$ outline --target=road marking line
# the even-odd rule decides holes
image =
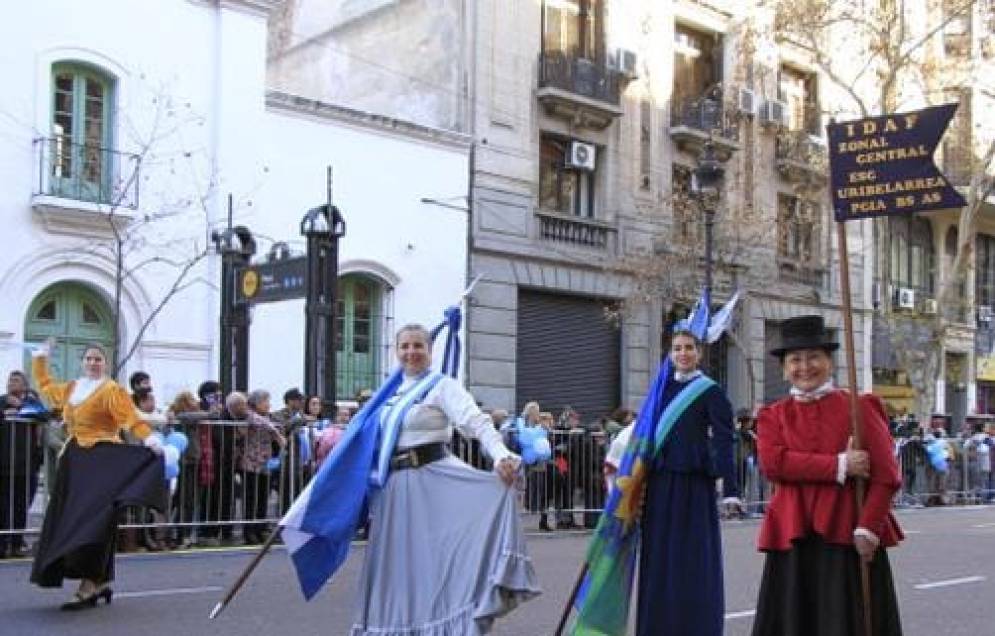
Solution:
[[[991,523],[988,523],[976,524],[971,527],[975,528],[980,528],[995,527],[995,522]]]
[[[907,535],[912,534],[920,534],[923,532],[920,530],[914,530],[902,529],[903,533]]]
[[[938,581],[929,583],[919,584],[914,586],[914,589],[923,590],[958,585],[962,584],[979,582],[987,580],[987,577],[983,576],[971,576],[961,578]]]
[[[736,618],[740,618],[753,616],[757,613],[755,609],[753,610],[749,610],[736,612],[726,613],[724,618],[727,620]]]
[[[182,588],[170,588],[158,590],[150,590],[144,591],[115,593],[114,596],[120,598],[134,598],[163,596],[185,594],[196,594],[206,592],[216,592],[224,589],[218,586],[204,586],[206,587]]]

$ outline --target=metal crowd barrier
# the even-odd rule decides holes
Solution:
[[[927,450],[928,442],[923,441],[921,437],[900,437],[895,440],[895,450],[902,476],[902,488],[896,499],[896,505],[915,507],[945,505],[995,503],[995,444],[992,437],[977,435],[966,438],[956,437],[943,439],[948,447],[944,454],[946,458],[946,470],[938,470],[931,461]]]
[[[317,470],[316,453],[321,426],[308,422],[294,422],[286,433],[286,449],[259,438],[260,432],[241,421],[181,420],[172,422],[163,432],[183,431],[190,443],[181,458],[179,477],[172,483],[168,510],[163,514],[133,510],[122,520],[124,550],[138,542],[150,547],[262,541]],[[595,527],[607,495],[603,467],[610,440],[603,432],[577,429],[550,431],[551,459],[525,468],[517,484],[523,514],[538,516],[541,528]],[[58,453],[64,441],[60,423],[6,417],[0,428],[0,547],[22,543],[22,536],[38,534],[47,499],[47,484],[53,484]],[[896,438],[895,449],[904,485],[895,500],[898,506],[995,503],[995,446],[979,437],[951,439],[947,471],[933,469],[923,442],[916,438]],[[772,490],[758,466],[752,441],[746,436],[735,450],[745,516],[761,515]],[[490,462],[475,440],[464,440],[457,432],[452,442],[453,454],[478,469],[490,470]],[[246,457],[247,445],[262,449],[255,462]]]
[[[47,459],[45,452],[46,422],[4,415],[0,423],[0,554],[6,554],[10,551],[24,551],[26,544],[25,536],[37,532],[40,527],[40,516],[31,514],[33,502],[39,489],[42,474],[47,474],[47,470],[42,471]]]

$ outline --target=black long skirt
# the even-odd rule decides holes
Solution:
[[[144,447],[110,443],[99,443],[90,448],[82,448],[72,439],[66,448],[59,462],[55,484],[47,507],[31,573],[31,581],[42,587],[61,587],[64,578],[76,579],[83,578],[102,583],[113,580],[115,543],[118,518],[123,508],[130,506],[146,506],[165,511],[168,495],[164,474],[163,460]]]
[[[772,551],[767,553],[752,634],[756,636],[863,636],[863,604],[860,579],[859,557],[853,547],[827,544],[819,537],[813,535],[794,542],[790,551]],[[873,636],[901,636],[902,630],[891,570],[886,550],[879,549],[870,565],[871,611]]]
[[[723,633],[724,613],[724,594],[720,529],[716,501],[715,479],[707,475],[656,470],[649,477],[642,526],[639,572],[639,593],[637,607],[637,635],[719,636]]]

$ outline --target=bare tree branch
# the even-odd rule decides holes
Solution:
[[[145,333],[163,309],[173,297],[188,287],[184,282],[187,275],[201,260],[207,256],[208,251],[204,250],[183,265],[169,289],[162,297],[142,324],[126,353],[118,362],[113,374],[117,376],[134,354],[141,343]]]

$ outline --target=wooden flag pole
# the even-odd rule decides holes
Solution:
[[[281,533],[281,529],[278,525],[271,533],[269,537],[252,560],[246,567],[226,593],[222,600],[217,603],[210,614],[208,619],[214,619],[220,614],[234,597],[272,546]]]
[[[840,262],[841,293],[842,297],[845,347],[847,367],[850,414],[853,448],[859,450],[863,450],[862,437],[862,423],[858,402],[854,339],[852,300],[851,295],[847,235],[845,222],[837,222]],[[870,580],[868,563],[858,556],[860,563],[864,632],[865,636],[872,636]],[[866,483],[863,478],[855,478],[856,505],[858,514],[863,507]]]
[[[585,560],[573,588],[570,596],[564,609],[554,634],[556,636],[562,636],[562,634],[572,610],[581,586],[589,568],[589,563]]]
[[[209,619],[214,619],[223,611],[238,592],[261,561],[281,535],[282,527],[278,524],[272,531],[255,556],[228,590],[222,600],[216,604],[209,615]],[[290,440],[288,439],[286,445],[281,450],[278,456],[282,462],[286,462],[289,456]],[[294,433],[292,428],[290,434]]]

